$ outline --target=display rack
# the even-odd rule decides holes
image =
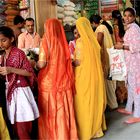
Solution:
[[[30,0],[19,0],[19,6],[20,14],[25,20],[28,16],[29,18],[30,12]]]
[[[84,10],[86,11],[88,19],[91,15],[95,14],[99,14],[99,1],[97,0],[85,0]]]
[[[13,26],[13,20],[16,15],[19,15],[19,11],[18,2],[20,1],[16,0],[5,0],[5,8],[6,6],[5,15],[6,15],[5,24],[7,26]]]
[[[5,7],[6,4],[4,0],[1,0],[0,3],[0,26],[6,25],[5,24],[6,14],[5,16],[6,5]]]
[[[100,12],[99,12],[101,16],[107,15],[110,19],[111,17],[111,13],[114,9],[115,10],[119,9],[119,0],[100,0],[99,2],[100,8]]]
[[[99,3],[99,8],[100,6],[99,10],[99,14],[102,16],[107,15],[110,19],[111,17],[111,12],[114,10],[118,10],[123,11],[125,7],[126,2],[124,1],[126,0],[100,0]]]
[[[76,5],[80,5],[81,9],[81,14],[82,16],[86,16],[88,18],[93,14],[99,14],[99,0],[70,0],[73,1]]]

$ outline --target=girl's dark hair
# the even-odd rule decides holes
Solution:
[[[136,12],[134,8],[131,8],[129,7],[125,9],[124,12],[124,14],[127,10],[128,11],[134,16],[136,16]]]
[[[27,19],[26,17],[25,22],[28,21],[33,21],[34,23],[34,19],[30,17],[28,18]]]
[[[73,33],[76,28],[76,25],[73,25],[71,28],[71,30]]]
[[[135,18],[136,14],[136,10],[133,8],[129,7],[125,9],[123,13],[125,13],[127,11],[131,13]],[[135,19],[135,23],[140,27],[140,25]]]
[[[119,36],[119,37],[123,37],[125,33],[124,27],[123,23],[122,16],[119,10],[115,10],[113,11],[112,12],[112,18],[114,18],[118,20]]]
[[[92,15],[90,18],[90,23],[94,23],[93,22],[97,24],[99,24],[101,19],[103,19],[98,15]],[[105,21],[104,20],[101,24],[105,25],[107,28],[110,34],[113,34],[113,30],[111,26]]]
[[[101,19],[103,19],[98,15],[92,15],[90,18],[90,23],[94,23],[93,22],[97,24],[99,24]]]
[[[24,23],[24,18],[22,16],[18,15],[16,17],[15,15],[14,21],[14,25],[16,25],[20,23]]]
[[[104,20],[101,24],[105,25],[107,28],[110,34],[113,34],[113,30],[111,26],[109,25],[110,24],[105,21]]]
[[[6,37],[10,39],[12,39],[13,36],[14,40],[12,43],[13,46],[17,45],[16,44],[14,33],[12,29],[6,26],[1,26],[0,29],[0,34],[2,34]]]

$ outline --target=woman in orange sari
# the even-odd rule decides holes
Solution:
[[[41,69],[38,76],[39,86],[39,91],[38,102],[40,114],[39,123],[38,121],[39,135],[39,139],[43,140],[74,140],[78,139],[77,137],[77,133],[75,120],[74,115],[73,101],[74,77],[72,68],[69,48],[66,39],[65,35],[64,30],[60,22],[56,19],[48,19],[45,23],[45,31],[40,48],[39,59],[38,63],[37,64],[37,68]]]

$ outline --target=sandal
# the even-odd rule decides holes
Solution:
[[[133,117],[131,118],[130,118],[125,121],[124,122],[124,123],[129,124],[137,123],[140,122],[140,118]]]
[[[118,111],[117,112],[128,115],[131,115],[133,113],[126,110],[124,108],[120,108],[116,110]]]

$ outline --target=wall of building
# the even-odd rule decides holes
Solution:
[[[38,33],[42,36],[44,32],[44,22],[47,20],[45,19],[51,18],[55,18],[56,16],[56,2],[53,0],[35,0],[35,7],[36,23],[36,28]]]

